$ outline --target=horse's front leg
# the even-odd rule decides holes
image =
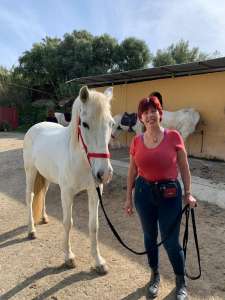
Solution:
[[[63,212],[63,221],[65,233],[64,240],[65,263],[69,268],[74,268],[75,266],[75,261],[74,257],[75,257],[71,249],[70,238],[70,231],[73,224],[72,212],[73,200],[73,194],[67,190],[62,190],[61,193],[62,204]]]
[[[95,262],[95,268],[98,273],[102,275],[106,274],[108,272],[108,268],[106,264],[105,260],[100,254],[98,243],[98,225],[99,227],[98,220],[98,206],[99,202],[97,193],[95,189],[96,188],[92,189],[88,189],[89,208],[89,230],[91,245],[91,254]],[[103,189],[103,185],[101,185],[101,193]]]

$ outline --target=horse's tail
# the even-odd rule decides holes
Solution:
[[[46,181],[44,177],[38,172],[37,173],[34,185],[34,195],[32,207],[33,212],[33,216],[35,224],[37,224],[41,221],[43,205],[44,195],[45,195],[44,193]]]

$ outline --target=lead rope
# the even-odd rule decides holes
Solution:
[[[185,269],[185,274],[188,278],[192,280],[196,280],[200,278],[201,276],[201,264],[199,247],[198,243],[197,230],[196,226],[194,209],[189,207],[188,207],[186,211],[185,210],[186,221],[184,234],[183,239],[183,248],[185,261],[186,261],[187,251],[188,240],[189,234],[189,222],[190,210],[191,212],[191,216],[193,231],[195,244],[197,255],[199,271],[199,274],[196,276],[191,276]]]
[[[188,234],[189,216],[190,208],[188,204],[182,209],[182,211],[178,216],[176,220],[169,230],[169,232],[168,236],[161,241],[156,245],[156,247],[160,247],[169,237],[170,235],[174,230],[177,223],[185,212],[186,218],[186,222],[184,235],[183,242],[183,246],[185,261],[186,259],[186,255],[188,239]],[[139,252],[131,248],[124,242],[111,222],[106,212],[103,204],[101,192],[99,187],[96,188],[97,191],[100,203],[102,209],[107,222],[110,228],[114,235],[122,246],[134,254],[139,255],[143,255],[147,254],[147,251]],[[188,271],[185,272],[187,277],[193,280],[200,278],[201,274],[200,254],[198,244],[196,225],[195,220],[194,210],[193,208],[191,209],[192,221],[195,243],[198,257],[199,271],[199,275],[195,276],[191,276],[186,272]]]

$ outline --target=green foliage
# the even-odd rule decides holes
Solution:
[[[54,90],[57,84],[63,78],[60,78],[60,74],[58,71],[60,63],[60,58],[58,55],[58,47],[60,43],[60,39],[47,37],[40,43],[34,44],[31,50],[24,53],[24,55],[19,58],[19,62],[20,66],[16,68],[16,72],[21,74],[23,79],[27,82],[29,86],[34,87],[43,87],[46,85],[50,85],[50,93],[52,90],[52,94],[54,94]]]
[[[189,46],[189,42],[187,41],[181,40],[176,44],[171,44],[167,49],[163,50],[158,50],[156,54],[153,59],[153,66],[157,67],[159,66],[176,64],[187,63],[197,61],[205,60],[210,58],[210,56],[200,51],[198,47],[190,48]]]
[[[26,84],[22,78],[21,74],[17,73],[12,70],[4,70],[4,69],[0,67],[0,106],[17,107],[22,107],[27,104],[26,103],[30,102],[30,91],[26,89]]]
[[[60,58],[60,68],[61,74],[63,78],[62,78],[61,82],[64,82],[75,77],[88,76],[88,69],[91,64],[93,55],[92,50],[93,36],[85,31],[77,32],[79,31],[73,31],[72,34],[65,34],[63,39],[60,44],[58,48]]]
[[[56,88],[55,93],[57,97],[57,99],[62,99],[67,98],[74,99],[76,94],[77,96],[79,92],[79,86],[76,84],[75,83],[67,84],[64,82],[63,83],[59,83],[57,87]]]
[[[39,107],[41,108],[34,107],[30,104],[27,104],[21,111],[20,109],[18,110],[19,116],[19,124],[22,124],[26,126],[26,127],[30,127],[35,124],[39,122],[45,121],[47,116],[47,108],[45,107]]]
[[[110,72],[116,62],[114,59],[115,59],[114,53],[116,48],[118,44],[116,40],[116,39],[113,38],[106,34],[103,35],[99,37],[95,37],[92,44],[93,54],[91,65],[90,74],[100,74]]]
[[[10,74],[8,70],[1,66],[0,67],[0,102],[2,97],[3,98],[6,93],[6,83],[9,79]]]
[[[148,47],[144,41],[131,37],[126,39],[119,45],[118,46],[115,53],[115,61],[116,65],[114,68],[115,71],[124,71],[143,68],[147,67],[148,63],[152,60],[152,56],[150,52],[149,51]]]
[[[20,64],[15,71],[21,74],[23,79],[32,87],[36,87],[47,92],[57,101],[64,97],[75,97],[74,92],[78,93],[78,86],[73,84],[72,88],[64,83],[70,79],[116,71],[122,71],[146,67],[151,58],[148,47],[143,41],[132,38],[125,39],[120,45],[117,40],[107,34],[99,36],[94,36],[86,31],[74,31],[70,34],[66,33],[62,39],[46,37],[41,43],[34,44],[31,50],[24,53],[19,59]]]
[[[157,50],[156,55],[153,59],[153,66],[156,67],[167,65],[172,65],[176,63],[174,59],[171,54],[167,51],[163,50]]]

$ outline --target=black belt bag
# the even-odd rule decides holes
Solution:
[[[177,197],[178,193],[178,191],[177,182],[175,181],[170,181],[163,183],[159,183],[159,192],[161,196],[162,197],[166,199],[174,198]]]
[[[176,198],[178,195],[178,181],[176,180],[172,180],[158,181],[154,182],[148,181],[144,178],[142,177],[140,177],[141,180],[150,187],[154,197],[154,202],[155,204],[159,204],[163,201],[167,199],[169,199]]]

